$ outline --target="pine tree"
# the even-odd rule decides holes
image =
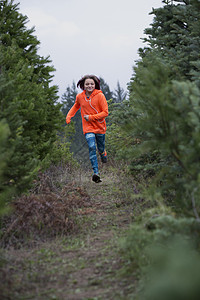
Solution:
[[[200,29],[199,25],[200,21],[200,13],[199,15],[200,5],[198,0],[176,0],[174,1],[162,1],[167,4],[163,8],[154,9],[151,14],[155,15],[151,28],[146,28],[145,33],[149,38],[144,38],[144,42],[148,43],[151,49],[157,49],[160,54],[166,59],[171,62],[171,67],[174,73],[174,77],[177,79],[178,77],[183,79],[185,78],[190,79],[192,74],[196,69],[196,62],[200,60],[199,50],[200,46]],[[148,52],[148,48],[143,49]]]
[[[110,91],[110,88],[106,81],[101,77],[99,78],[100,80],[100,87],[107,100],[109,100],[113,98],[113,93],[114,92]]]
[[[9,149],[9,145],[8,141],[10,133],[10,132],[9,128],[7,123],[6,125],[5,119],[0,122],[0,216],[4,214],[8,211],[8,206],[5,204],[8,204],[8,201],[14,193],[14,189],[10,188],[10,184],[12,184],[12,182],[6,182],[5,173],[5,172],[7,168],[8,162],[12,154],[12,149]]]
[[[120,85],[119,80],[117,83],[117,87],[114,92],[113,95],[113,101],[116,103],[122,103],[126,98],[127,94],[124,90]]]
[[[60,105],[56,103],[58,99],[56,86],[50,86],[54,69],[51,65],[51,61],[49,57],[44,58],[37,54],[38,48],[40,43],[34,35],[34,28],[30,29],[25,28],[28,21],[27,17],[19,13],[18,8],[18,4],[14,4],[14,1],[4,0],[0,2],[0,54],[1,77],[5,84],[1,90],[1,106],[0,119],[5,119],[9,126],[11,134],[9,139],[10,143],[10,148],[14,150],[8,164],[6,175],[8,181],[12,181],[19,192],[26,188],[37,169],[37,167],[51,149],[52,144],[56,139],[57,130],[60,128],[60,121],[62,118],[60,111]]]
[[[62,102],[62,109],[61,109],[64,115],[66,115],[75,102],[77,93],[78,93],[78,91],[76,87],[74,80],[71,87],[68,85],[65,92],[62,96],[61,98]]]
[[[137,62],[129,86],[129,109],[128,122],[124,131],[132,142],[132,146],[124,149],[124,156],[128,155],[130,161],[132,161],[130,168],[134,176],[138,174],[141,190],[144,183],[142,202],[146,201],[140,217],[136,219],[126,239],[125,255],[130,263],[128,272],[137,272],[140,284],[137,289],[139,293],[133,298],[146,299],[199,299],[199,281],[194,280],[193,269],[198,273],[199,251],[200,195],[200,166],[199,162],[200,144],[200,90],[199,86],[200,70],[199,56],[200,50],[199,36],[200,24],[200,3],[196,0],[180,0],[174,1],[166,0],[163,8],[152,10],[155,15],[152,27],[145,30],[149,37],[145,40],[150,44],[140,51],[140,58]],[[184,269],[193,270],[178,277],[173,275]],[[191,258],[186,266],[186,256]],[[186,250],[183,256],[180,256],[182,249]],[[134,145],[134,139],[139,140]],[[179,281],[174,281],[175,276]]]
[[[72,132],[73,128],[70,132],[70,136],[69,134],[68,138],[71,143],[70,149],[76,159],[83,162],[88,160],[88,151],[86,142],[82,129],[82,122],[80,109],[73,118],[71,123],[74,125],[74,132]],[[75,102],[77,93],[78,93],[75,82],[73,80],[72,86],[67,86],[66,91],[62,96],[62,111],[65,117],[67,117],[66,116],[68,112]],[[69,125],[66,126],[69,127]]]
[[[155,172],[159,172],[158,182],[163,182],[160,186],[163,195],[168,195],[168,199],[176,199],[177,203],[181,208],[185,207],[190,214],[192,209],[195,207],[195,202],[200,203],[199,175],[200,171],[198,160],[200,150],[199,146],[200,128],[200,110],[199,103],[200,95],[198,74],[200,75],[198,68],[199,64],[200,42],[198,34],[200,26],[200,7],[197,1],[173,1],[179,3],[176,5],[171,3],[154,11],[155,15],[154,21],[151,28],[145,31],[149,34],[148,42],[150,46],[141,51],[141,60],[137,62],[134,75],[129,86],[130,98],[130,109],[134,112],[130,120],[129,126],[126,128],[130,135],[132,134],[142,142],[133,148],[132,157],[141,159],[141,155],[147,159],[142,161],[146,170],[152,168]],[[138,167],[134,163],[134,171]]]

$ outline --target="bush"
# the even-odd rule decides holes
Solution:
[[[58,134],[57,139],[53,144],[51,149],[45,158],[42,163],[42,168],[45,169],[52,165],[66,164],[69,165],[78,166],[78,162],[74,159],[73,155],[70,151],[71,142],[68,142],[66,137],[64,138]]]
[[[184,218],[176,219],[175,217],[168,215],[157,216],[152,214],[152,210],[147,210],[140,224],[132,225],[128,233],[127,237],[120,241],[121,245],[122,253],[125,258],[125,268],[126,274],[139,278],[139,283],[137,299],[135,295],[130,299],[153,300],[177,300],[198,299],[200,288],[200,257],[199,253],[200,247],[200,223],[193,218]],[[149,218],[150,214],[153,217]]]
[[[141,284],[141,288],[142,290],[139,296],[139,299],[144,300],[189,300],[187,299],[197,300],[199,299],[200,289],[200,256],[198,252],[194,250],[191,244],[187,241],[182,239],[182,237],[178,238],[176,237],[169,242],[167,248],[163,247],[155,247],[151,249],[151,256],[153,260],[153,263],[147,272],[145,278]]]
[[[10,246],[18,247],[25,243],[26,244],[34,243],[41,239],[46,239],[56,235],[64,234],[68,234],[78,229],[77,217],[79,209],[83,207],[87,207],[91,204],[89,195],[87,193],[83,188],[76,185],[72,181],[71,168],[66,166],[65,167],[61,166],[53,166],[43,173],[40,174],[38,179],[29,194],[14,199],[11,204],[13,211],[10,215],[1,219],[1,247]]]
[[[167,210],[163,211],[163,215],[159,216],[155,214],[152,214],[152,208],[148,216],[148,210],[146,210],[144,219],[140,220],[140,224],[136,224],[132,225],[130,229],[126,238],[121,241],[121,245],[124,254],[128,261],[128,266],[131,273],[139,274],[146,271],[146,267],[151,265],[152,261],[151,252],[150,254],[149,249],[159,247],[167,249],[169,248],[170,243],[174,237],[187,241],[190,241],[192,245],[199,249],[200,243],[200,223],[193,218],[181,218],[177,219],[174,217],[169,215],[165,215]]]

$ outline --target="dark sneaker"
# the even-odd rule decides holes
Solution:
[[[100,155],[102,163],[106,163],[107,161],[107,154],[105,150],[102,154],[101,152]]]
[[[93,174],[92,179],[95,183],[97,183],[102,182],[99,175],[97,174]]]

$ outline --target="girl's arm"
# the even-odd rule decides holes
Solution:
[[[72,107],[69,111],[66,117],[66,123],[69,124],[71,120],[72,116],[73,118],[74,116],[79,109],[80,107],[80,105],[76,97],[76,100],[73,106]]]
[[[108,116],[108,105],[105,97],[103,94],[100,96],[99,103],[99,110],[100,112],[96,114],[92,115],[89,115],[88,117],[88,121],[93,121],[103,119]]]

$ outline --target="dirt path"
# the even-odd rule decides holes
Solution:
[[[40,243],[36,248],[15,250],[11,249],[6,252],[6,256],[11,264],[9,272],[7,270],[6,274],[12,274],[12,288],[5,299],[34,299],[87,300],[129,299],[128,295],[130,295],[134,288],[134,280],[130,278],[126,278],[121,275],[124,263],[121,258],[118,249],[118,238],[124,236],[126,229],[132,220],[133,212],[131,201],[129,201],[129,187],[124,185],[121,176],[105,173],[103,177],[103,182],[99,184],[93,183],[88,175],[80,174],[79,184],[86,189],[91,198],[91,206],[80,210],[80,229],[79,233],[68,237],[58,237],[48,242]]]

